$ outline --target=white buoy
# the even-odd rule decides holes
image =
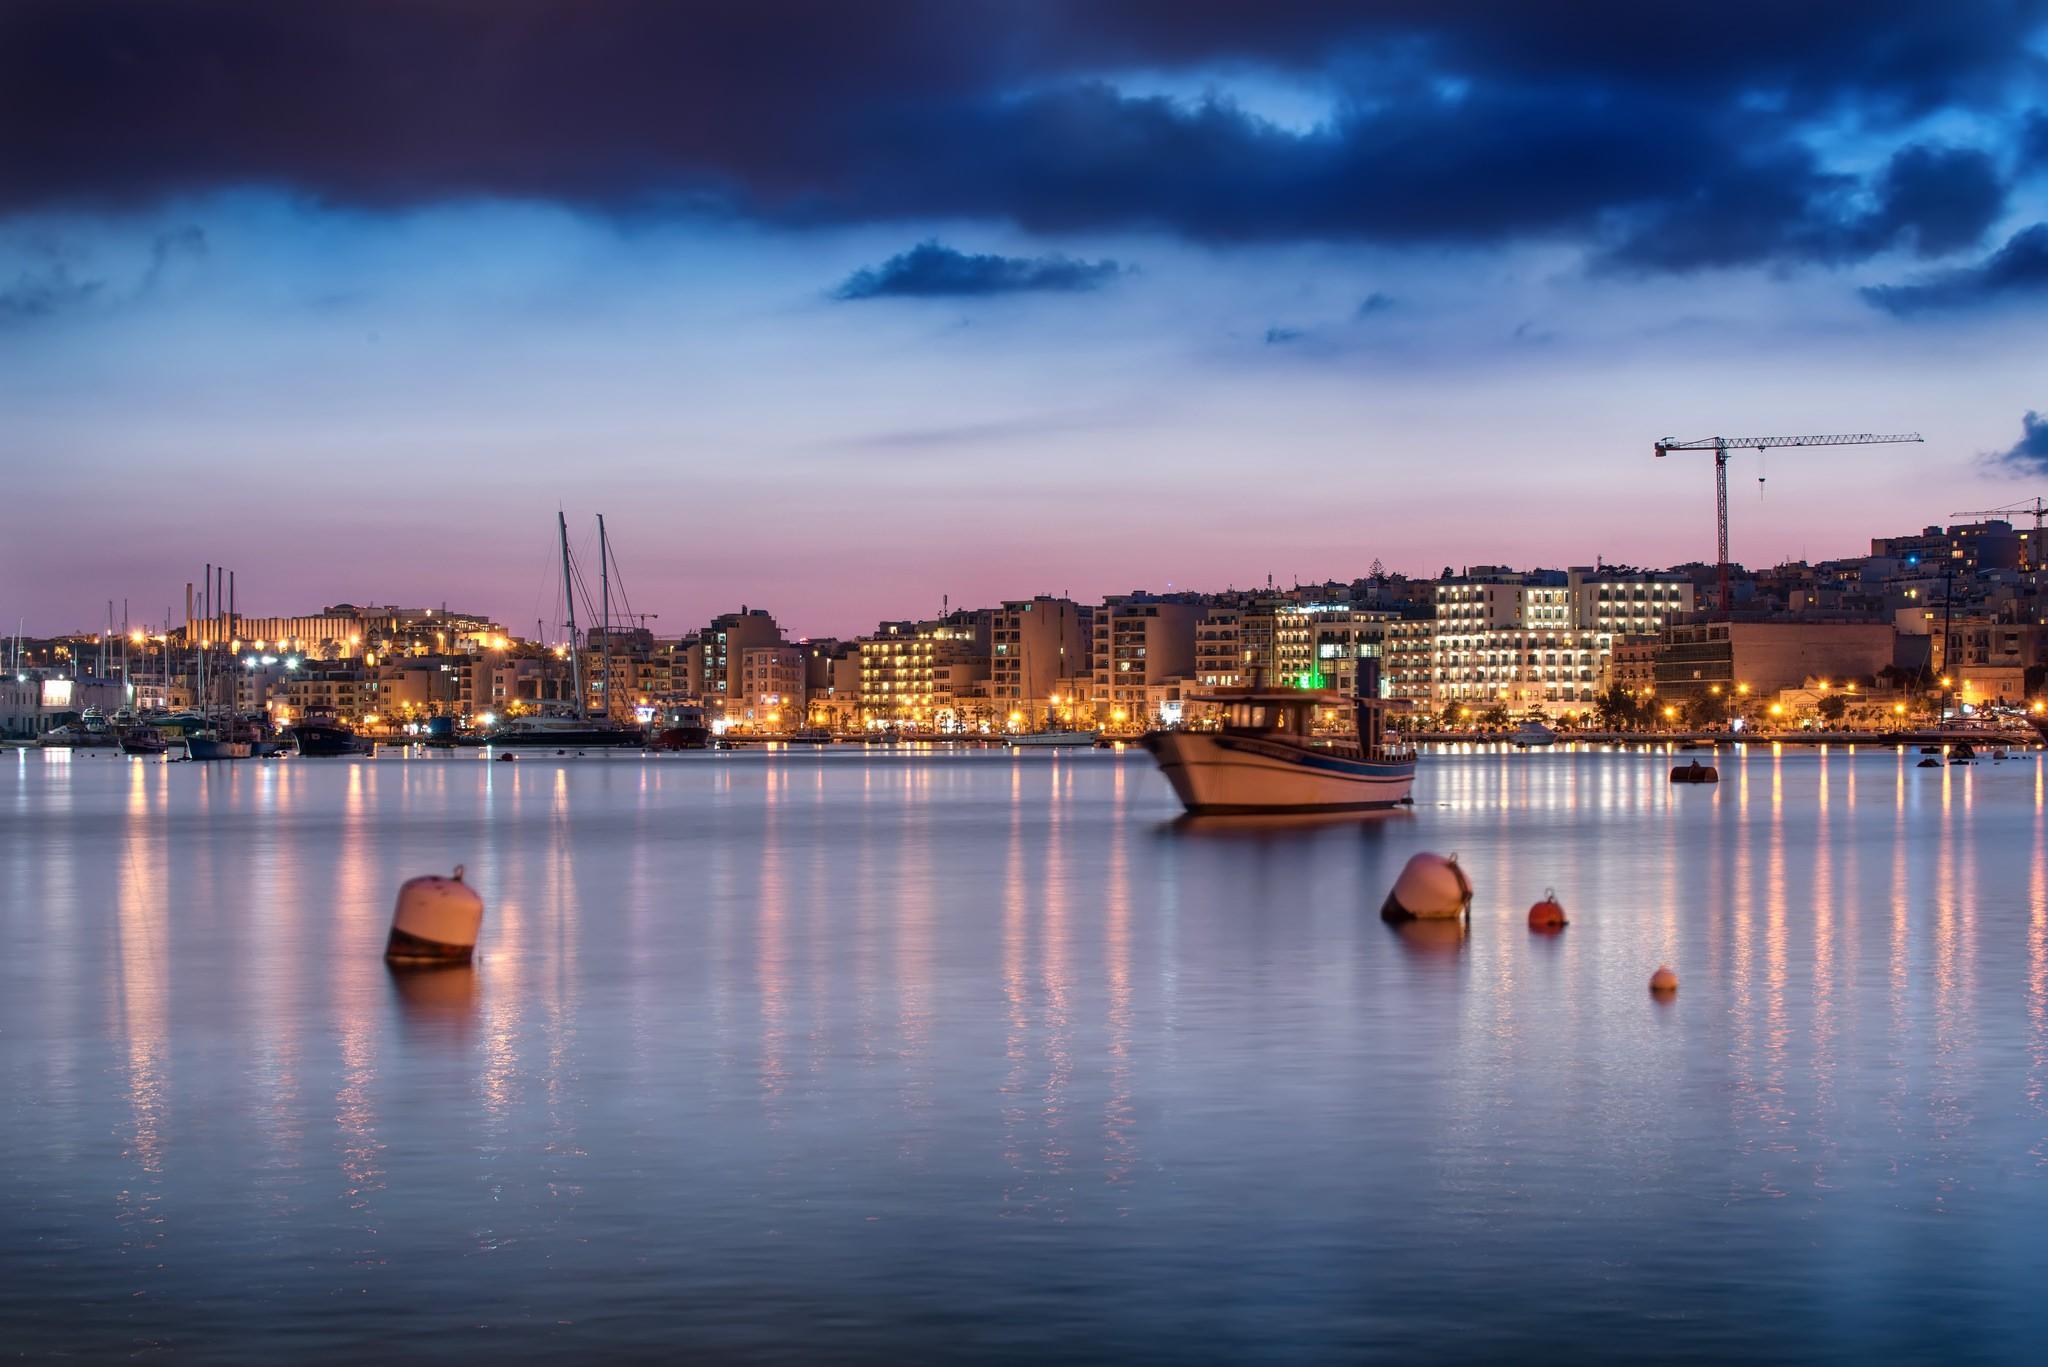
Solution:
[[[468,962],[472,958],[484,910],[480,896],[463,881],[464,866],[458,865],[451,877],[432,875],[409,879],[399,891],[385,957],[390,961],[447,963]]]
[[[1392,920],[1461,918],[1468,914],[1474,891],[1454,855],[1447,857],[1425,852],[1416,854],[1406,863],[1381,909],[1382,918]]]

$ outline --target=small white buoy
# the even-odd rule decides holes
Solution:
[[[1667,966],[1660,966],[1652,975],[1649,986],[1652,994],[1663,995],[1674,994],[1678,988],[1678,978],[1674,970]]]
[[[1469,912],[1474,891],[1454,855],[1447,857],[1425,852],[1416,854],[1406,863],[1381,909],[1382,919],[1391,920],[1462,918]]]
[[[465,866],[457,865],[451,878],[434,875],[411,878],[399,890],[385,957],[392,961],[451,963],[467,962],[472,958],[484,910],[480,896],[463,881]]]

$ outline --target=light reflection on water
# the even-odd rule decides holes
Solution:
[[[1840,747],[1723,753],[1718,787],[1670,787],[1668,754],[1468,751],[1429,759],[1416,810],[1369,818],[1184,820],[1142,755],[733,755],[483,763],[469,757],[206,766],[25,754],[0,763],[0,1084],[3,1088],[0,1316],[10,1348],[94,1356],[161,1348],[213,1359],[707,1354],[738,1357],[1065,1356],[1182,1361],[1282,1357],[2024,1357],[2048,1324],[2033,1285],[2048,1245],[2048,810],[2041,757],[1919,771],[1913,755]],[[379,959],[396,884],[462,862],[490,908],[476,967],[394,975]],[[1417,849],[1456,850],[1480,889],[1471,926],[1381,924],[1376,909],[1399,863]],[[1573,917],[1562,936],[1530,937],[1522,917],[1549,885]],[[1644,990],[1660,961],[1682,974],[1673,1001]]]

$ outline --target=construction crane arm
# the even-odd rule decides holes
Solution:
[[[1693,450],[1734,450],[1741,449],[1762,450],[1792,447],[1914,443],[1922,442],[1923,438],[1917,433],[1900,434],[1846,434],[1742,437],[1713,437],[1684,441],[1668,438],[1655,442],[1656,455],[1660,457],[1670,451]]]

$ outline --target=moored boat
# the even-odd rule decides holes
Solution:
[[[151,756],[165,754],[169,747],[169,740],[157,726],[144,724],[134,724],[123,729],[120,734],[120,746],[124,753],[133,756]]]
[[[1003,743],[1014,748],[1059,747],[1093,747],[1101,737],[1100,731],[1067,729],[1004,734]]]
[[[1520,725],[1509,736],[1509,743],[1516,748],[1546,747],[1556,743],[1558,739],[1557,733],[1538,720],[1529,720]]]
[[[253,752],[253,743],[248,740],[208,734],[187,735],[185,742],[188,758],[197,761],[234,760],[250,758]]]
[[[570,715],[537,714],[508,719],[486,734],[486,744],[496,747],[613,748],[641,748],[647,741],[642,730],[600,717],[578,717]]]
[[[362,745],[356,733],[331,712],[311,712],[291,728],[291,734],[297,745],[299,754],[306,757],[332,757],[362,753]]]
[[[60,724],[37,738],[37,745],[42,748],[80,749],[89,748],[110,748],[120,745],[119,735],[97,709],[89,708],[76,720]]]
[[[1415,750],[1389,741],[1384,730],[1385,702],[1379,698],[1376,661],[1360,661],[1360,696],[1348,698],[1335,692],[1268,688],[1219,689],[1210,696],[1224,705],[1224,724],[1218,732],[1154,731],[1141,738],[1187,810],[1193,814],[1340,811],[1391,807],[1409,799],[1416,770]],[[1338,739],[1314,735],[1314,720],[1319,709],[1348,707],[1354,712],[1354,736]]]

